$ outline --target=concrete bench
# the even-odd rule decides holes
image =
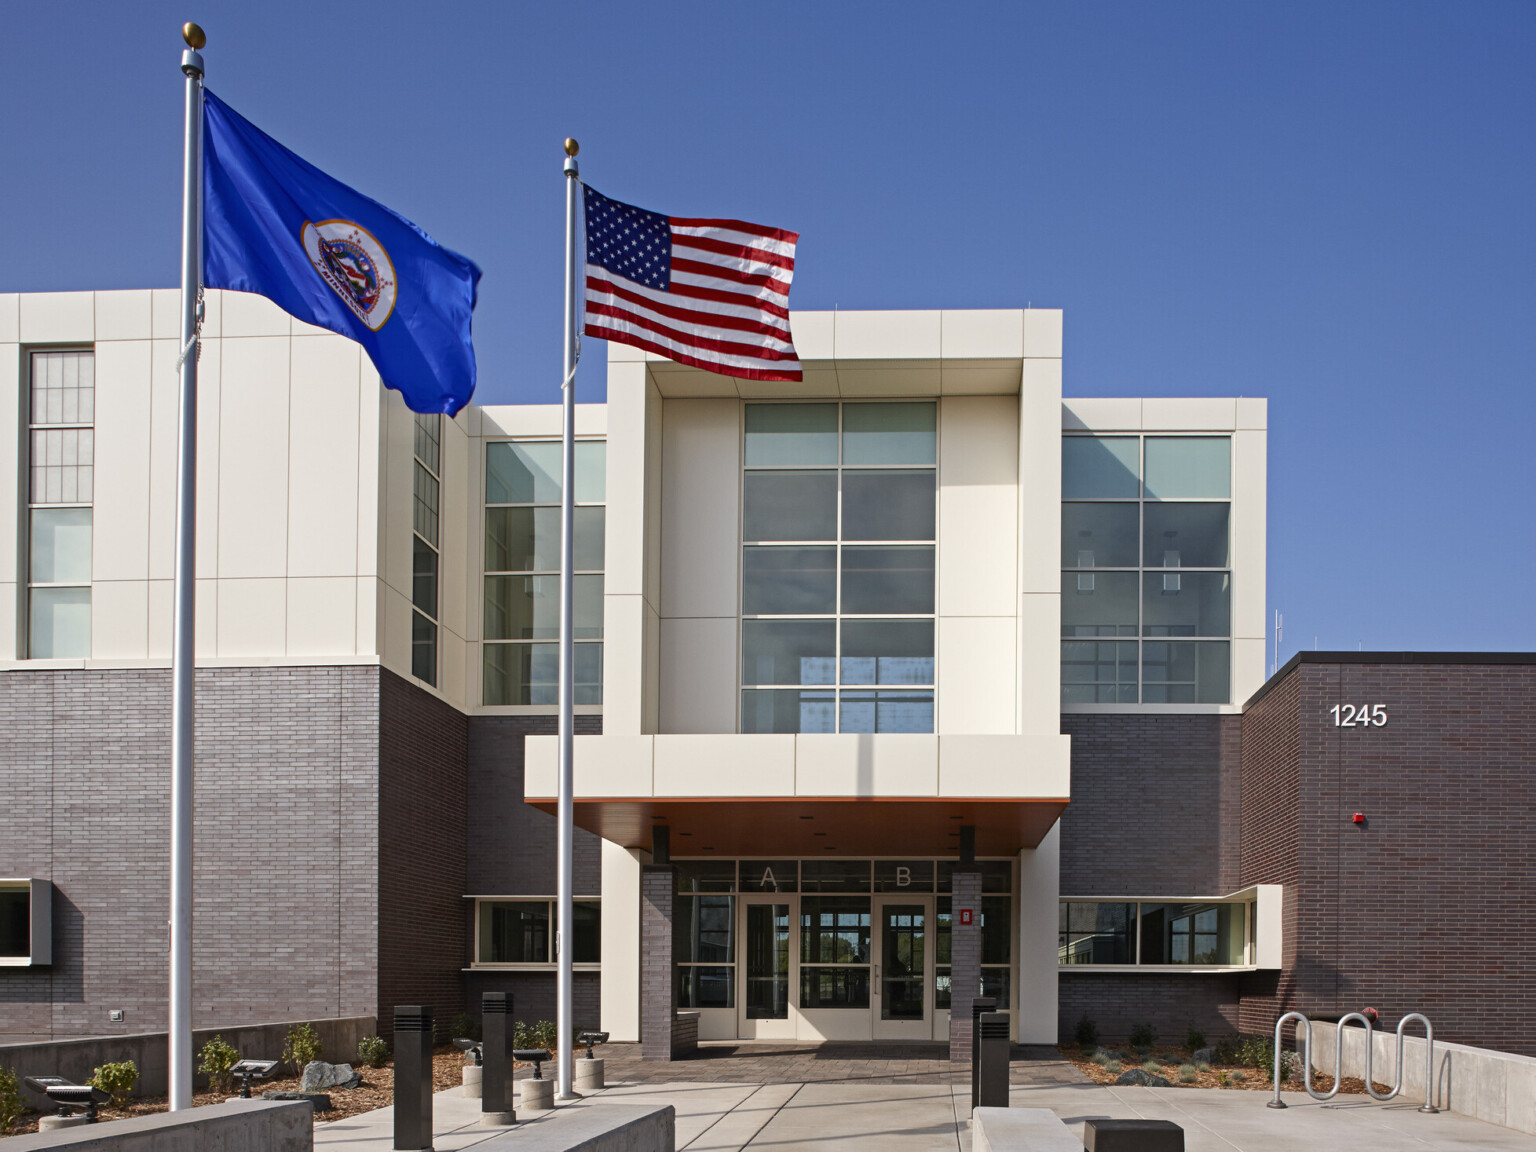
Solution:
[[[179,1152],[249,1148],[272,1152],[313,1152],[313,1109],[309,1103],[250,1100],[181,1110],[9,1137],[4,1143],[5,1152],[30,1152],[35,1149],[70,1149],[79,1152],[152,1152],[173,1147]]]
[[[1049,1109],[980,1107],[972,1112],[972,1152],[1083,1152],[1084,1146],[1068,1126]]]

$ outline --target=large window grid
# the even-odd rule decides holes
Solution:
[[[441,477],[441,416],[437,414],[416,414],[414,418],[412,636],[412,675],[430,685],[436,685],[438,669],[439,578],[440,572],[439,532]]]
[[[94,353],[86,350],[52,350],[31,353],[28,435],[27,596],[25,655],[30,658],[78,658],[90,656],[94,465]]]
[[[476,899],[475,966],[548,967],[557,962],[553,947],[557,910],[555,897],[534,898]],[[573,899],[573,964],[596,966],[600,961],[601,905],[597,897]]]
[[[719,859],[674,859],[678,884],[674,918],[674,962],[678,970],[681,1008],[730,1008],[735,1006],[736,916],[738,894],[800,895],[798,956],[800,965],[799,1008],[869,1008],[870,951],[874,895],[934,896],[935,1008],[948,1009],[951,995],[951,875],[957,863],[952,859],[895,858]],[[981,911],[982,961],[980,994],[997,997],[1001,1008],[1011,1000],[1013,860],[978,860],[983,892]]]
[[[482,700],[485,705],[552,707],[558,704],[562,443],[557,440],[494,441],[486,445]],[[593,706],[602,704],[602,681],[606,442],[589,440],[576,442],[573,551],[574,706]]]
[[[1231,437],[1226,435],[1111,435],[1066,435],[1063,446],[1062,585],[1062,699],[1064,704],[1152,704],[1229,703],[1231,698]]]
[[[850,403],[764,403],[745,406],[741,590],[741,713],[741,732],[933,732],[934,692],[937,406],[934,402],[869,402]]]
[[[1101,900],[1065,898],[1059,904],[1058,965],[1065,967],[1092,966],[1221,967],[1251,966],[1256,956],[1255,910],[1251,902],[1226,900],[1151,900],[1117,899]]]

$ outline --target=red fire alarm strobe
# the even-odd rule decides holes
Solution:
[[[963,908],[958,911],[960,916],[959,923],[962,925],[971,925],[973,921],[973,910],[970,908]]]
[[[1364,824],[1366,821],[1366,817],[1364,813],[1358,811],[1353,813],[1352,818],[1352,822],[1356,824]]]

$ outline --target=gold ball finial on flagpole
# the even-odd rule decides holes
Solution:
[[[579,143],[573,138],[566,138],[564,142],[564,150],[567,156],[574,157],[579,153]]]
[[[196,22],[186,22],[182,31],[184,40],[193,50],[200,50],[206,45],[207,39],[204,31]]]

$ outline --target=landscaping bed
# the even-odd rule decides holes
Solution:
[[[1164,1045],[1136,1048],[1129,1045],[1090,1048],[1086,1053],[1079,1046],[1063,1045],[1058,1051],[1093,1082],[1103,1085],[1117,1085],[1126,1072],[1141,1068],[1151,1076],[1160,1076],[1172,1087],[1243,1090],[1273,1092],[1273,1055],[1260,1068],[1253,1059],[1245,1060],[1228,1045],[1219,1046],[1215,1054],[1203,1049],[1209,1056],[1226,1058],[1195,1060],[1195,1051],[1187,1047]],[[1283,1086],[1285,1090],[1303,1091],[1299,1065],[1293,1053],[1288,1053],[1290,1070]],[[1344,1077],[1339,1095],[1365,1095],[1365,1084],[1361,1078]],[[1333,1088],[1333,1076],[1314,1072],[1311,1083],[1318,1092],[1326,1093]],[[1384,1093],[1388,1087],[1377,1082],[1376,1089]]]
[[[393,1105],[394,1074],[392,1059],[379,1068],[355,1066],[362,1078],[361,1083],[353,1089],[331,1088],[323,1090],[331,1099],[332,1109],[315,1113],[315,1123],[322,1124]],[[464,1053],[451,1045],[440,1045],[433,1050],[433,1091],[437,1092],[461,1085]],[[100,1120],[107,1121],[164,1112],[168,1109],[168,1100],[163,1097],[135,1098],[120,1110],[109,1104],[99,1108]],[[252,1083],[252,1096],[259,1096],[266,1091],[299,1091],[301,1078],[295,1076]],[[235,1092],[216,1092],[205,1090],[194,1093],[193,1107],[222,1103],[238,1091],[238,1085]],[[12,1135],[37,1131],[40,1113],[25,1113],[12,1130]]]

